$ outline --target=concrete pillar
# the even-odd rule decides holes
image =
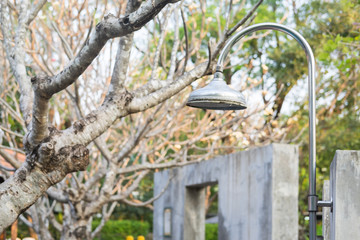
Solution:
[[[205,240],[205,187],[187,187],[185,192],[184,227],[184,239],[201,240]]]
[[[337,150],[331,165],[330,181],[331,187],[330,191],[333,201],[333,210],[330,216],[331,222],[330,224],[331,240],[350,240],[360,239],[360,151],[341,151]]]
[[[327,207],[323,207],[325,208],[322,208],[322,231],[323,239],[326,240],[330,240],[330,219],[331,209]],[[329,180],[325,180],[324,182],[323,189],[322,200],[326,201],[330,201],[331,200],[330,191],[330,182]]]
[[[273,148],[272,173],[272,186],[271,190],[272,200],[272,214],[271,212],[272,220],[272,240],[281,240],[298,239],[298,212],[299,170],[298,149],[297,147],[283,144],[276,144]],[[268,238],[260,238],[264,240]]]

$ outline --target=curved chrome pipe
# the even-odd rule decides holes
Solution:
[[[293,37],[301,46],[304,50],[306,54],[308,62],[308,81],[309,103],[309,150],[310,148],[309,157],[309,184],[308,207],[310,221],[309,228],[310,228],[309,233],[310,240],[316,240],[316,214],[318,202],[316,194],[316,135],[315,122],[316,118],[315,109],[315,61],[313,53],[307,41],[296,31],[283,25],[275,23],[262,23],[253,25],[241,30],[230,39],[224,47],[218,59],[216,71],[221,73],[223,70],[224,61],[230,50],[242,37],[253,32],[261,30],[277,30],[285,33]]]

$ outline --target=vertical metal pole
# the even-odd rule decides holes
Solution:
[[[316,240],[316,219],[317,205],[318,199],[316,193],[316,123],[315,86],[315,60],[312,51],[309,45],[310,53],[307,53],[308,65],[308,77],[309,107],[309,195],[308,197],[309,201],[308,205],[309,217],[309,236],[310,240]]]
[[[317,204],[318,200],[316,194],[316,131],[315,127],[316,122],[315,103],[315,60],[311,48],[305,39],[296,31],[283,25],[274,23],[262,23],[253,25],[241,30],[230,39],[224,47],[219,57],[216,70],[222,72],[225,59],[233,45],[246,35],[259,30],[278,30],[292,36],[302,47],[305,51],[308,62],[308,80],[309,102],[309,192],[308,196],[309,226],[309,236],[310,240],[316,240],[316,220]]]

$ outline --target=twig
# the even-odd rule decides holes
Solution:
[[[170,183],[173,178],[173,176],[171,176],[168,180],[167,184],[166,185],[159,194],[148,200],[144,202],[134,202],[125,198],[120,200],[128,205],[137,207],[141,207],[150,205],[153,202],[160,198],[166,190],[170,184]],[[152,207],[151,209],[153,209]]]
[[[242,19],[231,29],[227,32],[226,33],[226,37],[227,37],[231,36],[234,32],[248,20],[253,14],[263,1],[264,0],[260,0],[246,15],[243,19]]]
[[[181,15],[183,23],[185,39],[186,46],[185,55],[185,59],[182,71],[181,70],[181,75],[183,75],[186,69],[187,64],[189,56],[189,47],[188,36],[188,32],[185,19],[184,12],[182,6],[181,7]]]
[[[13,171],[13,172],[17,170],[15,168],[11,168],[4,166],[0,165],[0,169],[2,169],[6,171]]]
[[[64,47],[65,52],[67,56],[69,59],[70,60],[74,58],[74,55],[72,50],[70,46],[58,28],[54,22],[52,20],[51,25],[58,35],[59,36]]]
[[[25,126],[25,124],[22,118],[18,113],[14,111],[12,107],[4,100],[1,97],[0,100],[0,104],[1,104],[6,108],[8,109],[10,114],[23,126]]]
[[[14,168],[19,168],[21,164],[22,163],[20,163],[12,156],[5,151],[4,151],[1,149],[0,150],[0,154],[5,160],[6,161],[11,164]],[[4,146],[0,146],[2,148]],[[13,150],[12,148],[11,150]]]
[[[22,138],[25,137],[21,134],[14,132],[9,129],[2,126],[0,126],[0,130],[1,129],[9,133],[18,137]]]
[[[227,33],[229,26],[231,14],[232,6],[233,2],[234,1],[230,0],[229,7],[226,19],[226,23],[224,31],[224,33]]]

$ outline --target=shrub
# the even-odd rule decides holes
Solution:
[[[208,240],[218,240],[218,224],[206,224],[205,227],[205,239]]]
[[[100,240],[125,240],[127,235],[128,236],[130,235],[133,236],[135,240],[137,237],[141,235],[145,236],[148,234],[150,226],[149,223],[145,222],[136,221],[128,220],[109,220],[104,226],[102,229],[100,233],[95,239]],[[94,220],[92,224],[92,228],[94,229],[99,225],[100,221],[98,220]]]

